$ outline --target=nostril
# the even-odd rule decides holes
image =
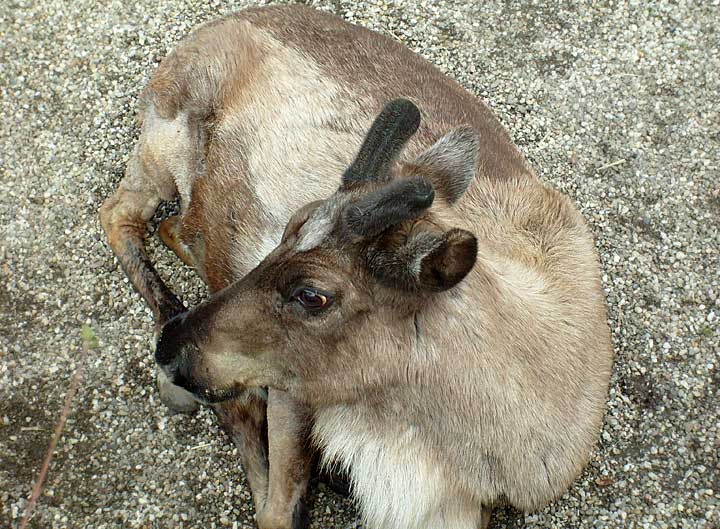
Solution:
[[[187,340],[188,335],[183,325],[186,319],[187,312],[177,315],[162,326],[159,335],[156,345],[155,356],[156,361],[159,365],[164,366],[171,364],[173,362]]]

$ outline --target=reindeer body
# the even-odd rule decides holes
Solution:
[[[456,286],[420,300],[399,301],[392,287],[383,283],[368,300],[391,300],[373,307],[360,290],[352,296],[364,307],[339,336],[322,337],[332,355],[286,349],[242,361],[242,378],[222,380],[241,362],[223,352],[202,353],[205,385],[269,386],[281,405],[268,407],[270,463],[259,440],[265,411],[260,392],[213,405],[245,452],[243,460],[263,528],[298,526],[295,506],[307,480],[302,448],[293,445],[306,427],[327,461],[348,469],[365,522],[370,529],[475,528],[487,523],[487,509],[504,500],[523,510],[537,509],[562,493],[585,465],[601,423],[612,357],[597,263],[590,233],[570,200],[540,184],[489,109],[428,63],[394,41],[304,7],[252,9],[200,27],[160,65],[141,98],[142,133],[118,193],[101,210],[102,222],[127,273],[154,309],[165,343],[172,332],[212,313],[212,329],[223,327],[222,348],[214,337],[208,351],[229,350],[228,321],[251,318],[244,307],[241,316],[224,316],[235,283],[271,284],[273,273],[266,263],[286,244],[282,232],[295,211],[333,194],[379,110],[391,98],[406,97],[423,113],[420,128],[407,142],[392,170],[402,177],[432,173],[426,153],[451,166],[468,165],[442,143],[457,126],[469,126],[477,133],[478,149],[472,156],[472,175],[457,199],[436,200],[430,226],[449,224],[476,236],[478,262]],[[203,276],[215,297],[179,323],[175,315],[185,310],[138,254],[144,225],[159,203],[180,196],[181,214],[160,227],[164,241]],[[292,258],[321,246],[344,199],[324,216],[314,212],[298,230]],[[366,277],[366,271],[343,256],[342,245],[320,265],[310,262],[314,274],[325,267],[338,285]],[[251,313],[259,324],[239,337],[247,343],[272,343],[273,331],[263,328],[268,308]],[[170,341],[186,360],[185,335]],[[298,477],[281,477],[295,463]],[[296,485],[284,488],[274,481],[286,479]],[[275,443],[275,428],[288,435]]]
[[[406,149],[410,159],[458,124],[468,124],[484,132],[480,163],[487,178],[530,177],[530,171],[496,119],[482,104],[437,69],[395,41],[314,10],[296,7],[252,9],[202,26],[162,62],[141,98],[160,123],[158,137],[167,142],[166,126],[183,131],[176,142],[178,153],[158,153],[165,158],[186,158],[187,170],[169,172],[188,175],[168,181],[167,200],[179,194],[183,203],[182,240],[187,243],[214,292],[249,271],[276,246],[291,214],[309,202],[328,196],[336,189],[338,176],[348,167],[372,120],[384,103],[396,96],[409,97],[423,109],[423,125]],[[466,201],[461,205],[470,215],[476,204]]]

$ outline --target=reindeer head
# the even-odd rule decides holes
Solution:
[[[300,387],[311,378],[331,387],[350,372],[369,383],[368,355],[375,351],[387,359],[407,348],[414,336],[412,318],[437,296],[463,280],[476,262],[477,244],[474,235],[456,226],[462,222],[452,206],[465,192],[475,173],[478,140],[472,129],[460,128],[448,133],[413,162],[397,163],[397,156],[421,123],[419,109],[408,100],[392,100],[376,118],[353,164],[346,170],[338,191],[326,200],[308,204],[295,213],[287,225],[280,244],[253,271],[197,307],[172,319],[162,328],[155,357],[171,379],[209,403],[231,398],[247,386],[267,386],[283,389]]]

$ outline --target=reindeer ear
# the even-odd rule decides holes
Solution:
[[[438,292],[450,289],[464,279],[473,267],[477,258],[477,241],[474,235],[466,230],[455,228],[443,233],[432,230],[424,230],[410,236],[404,243],[398,244],[397,234],[388,234],[368,250],[368,263],[371,273],[382,283],[388,286],[411,290],[421,290]]]
[[[464,126],[455,129],[442,137],[414,161],[409,164],[410,174],[424,175],[432,183],[437,192],[451,204],[457,202],[465,192],[475,176],[477,163],[479,144],[479,136],[473,128]]]
[[[417,269],[417,280],[420,287],[427,290],[438,291],[443,291],[451,288],[465,278],[475,264],[477,256],[477,240],[473,234],[468,231],[456,228],[448,231],[438,238],[436,245],[427,253],[416,256],[420,263]]]

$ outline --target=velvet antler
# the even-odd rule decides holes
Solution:
[[[342,188],[346,188],[360,182],[388,180],[390,164],[401,149],[418,128],[420,123],[420,112],[416,105],[406,99],[397,99],[388,103],[383,109],[373,123],[352,165],[345,171],[342,181]]]

